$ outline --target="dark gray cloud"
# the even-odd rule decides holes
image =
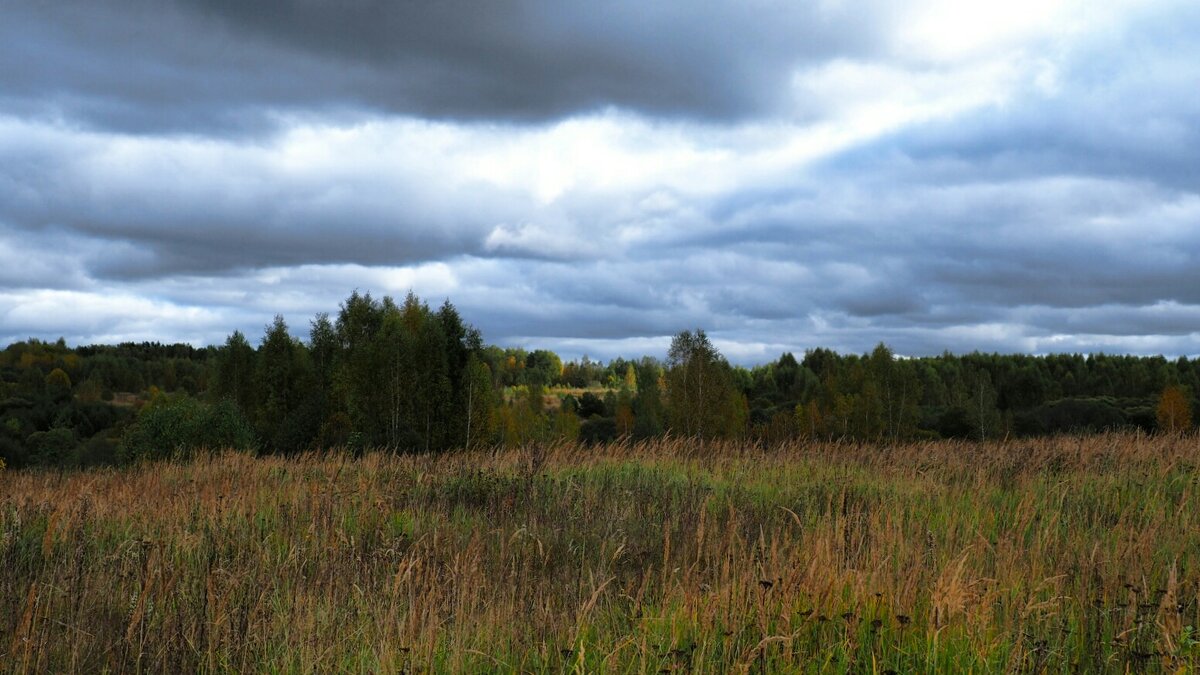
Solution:
[[[395,2],[374,0],[332,3],[285,0],[252,3],[222,0],[83,2],[7,2],[0,35],[0,105],[19,114],[57,115],[105,128],[128,131],[247,132],[273,127],[273,110],[354,116],[355,110],[460,120],[539,122],[612,106],[655,116],[723,120],[777,113],[789,98],[789,79],[795,68],[835,56],[876,52],[889,12],[873,3],[844,6],[763,1],[749,7],[739,3],[522,1]]]
[[[63,335],[73,342],[151,339],[218,341],[235,327],[255,336],[277,311],[301,334],[315,311],[333,311],[353,288],[400,296],[410,288],[435,303],[448,296],[493,341],[606,357],[661,352],[678,329],[704,326],[733,360],[749,363],[818,345],[863,352],[882,340],[904,355],[976,350],[1200,353],[1200,180],[1194,156],[1200,130],[1200,10],[1172,1],[1139,5],[1106,24],[1036,35],[948,62],[899,50],[902,23],[873,3],[756,4],[406,3],[125,2],[6,5],[0,29],[0,339]]]

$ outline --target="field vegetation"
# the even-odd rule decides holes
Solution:
[[[567,444],[435,454],[337,453],[258,457],[233,452],[78,471],[40,469],[0,472],[0,667],[10,672],[854,672],[1190,672],[1200,668],[1200,454],[1195,436],[1129,433],[981,442],[853,443],[654,440],[598,446]]]

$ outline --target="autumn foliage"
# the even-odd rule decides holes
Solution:
[[[1159,429],[1169,433],[1179,433],[1192,429],[1192,413],[1190,399],[1182,388],[1176,385],[1165,387],[1156,409],[1156,417]]]

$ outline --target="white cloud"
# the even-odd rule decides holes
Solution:
[[[31,336],[65,336],[73,343],[89,342],[160,341],[167,335],[176,340],[202,344],[218,340],[229,317],[226,312],[207,308],[182,306],[139,295],[123,293],[44,290],[0,292],[0,309],[4,338],[9,341]]]
[[[130,339],[217,341],[235,327],[255,337],[274,312],[282,312],[299,335],[316,311],[333,311],[352,289],[399,296],[411,289],[434,304],[449,296],[491,339],[597,355],[663,353],[672,332],[701,325],[734,360],[753,361],[819,344],[859,351],[883,339],[909,355],[955,349],[1045,350],[1105,346],[1178,352],[1195,349],[1180,329],[1199,304],[1200,197],[1188,149],[1197,135],[1194,55],[1179,44],[1155,45],[1152,31],[1132,56],[1122,49],[1141,29],[1124,26],[1132,16],[1171,37],[1174,4],[1006,2],[906,2],[881,45],[823,49],[818,56],[739,60],[780,69],[760,98],[785,102],[738,115],[655,116],[654,107],[600,103],[524,123],[484,117],[425,119],[348,99],[310,107],[266,109],[270,132],[128,133],[72,119],[69,104],[54,119],[0,105],[0,336],[63,335],[83,341]],[[863,6],[839,0],[821,4],[826,18],[852,14]],[[1151,311],[1088,314],[1079,308],[1114,305]],[[1163,335],[1130,335],[1141,322]]]
[[[1005,2],[991,2],[987,0],[927,0],[908,4],[908,12],[900,20],[895,38],[897,52],[937,61],[961,61],[992,55],[999,51],[1018,49],[1032,41],[1052,37],[1068,37],[1082,29],[1086,14],[1105,13],[1097,4],[1078,0],[1009,0]]]

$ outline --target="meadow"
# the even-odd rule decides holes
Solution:
[[[1196,437],[1114,434],[984,443],[944,441],[896,445],[790,442],[777,447],[670,440],[590,448],[576,445],[433,455],[317,453],[287,458],[220,453],[192,460],[83,471],[0,471],[0,669],[9,672],[802,672],[901,673],[946,672],[1188,672],[1200,669],[1200,451]]]

